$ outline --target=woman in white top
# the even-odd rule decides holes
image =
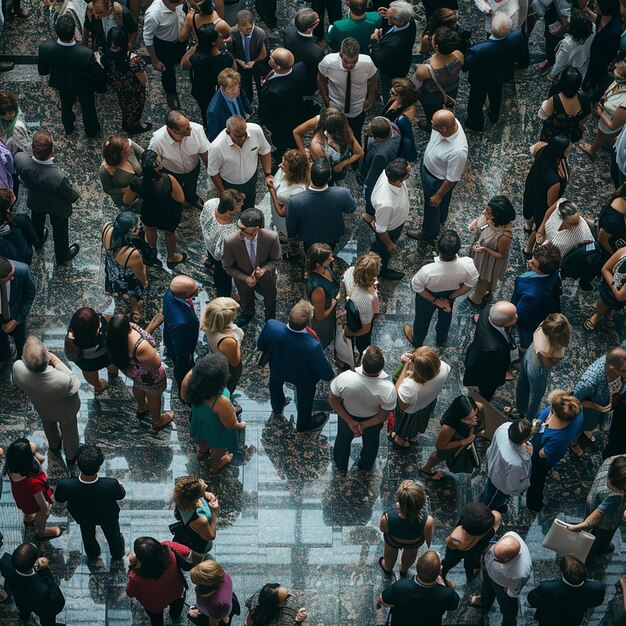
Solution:
[[[595,35],[596,27],[583,12],[577,9],[572,9],[571,18],[568,33],[559,43],[555,52],[555,62],[548,74],[547,78],[552,81],[557,80],[565,67],[571,66],[579,70],[584,78],[589,62],[591,45]]]
[[[550,240],[560,251],[562,257],[582,243],[589,243],[594,240],[588,224],[581,216],[577,205],[572,201],[562,198],[549,208],[542,223],[537,231],[537,243],[542,244]]]
[[[398,448],[405,449],[417,442],[417,433],[424,433],[435,408],[438,396],[450,372],[450,366],[441,360],[434,348],[424,346],[418,348],[412,353],[406,353],[401,356],[403,367],[395,384],[398,395],[398,402],[395,410],[394,429],[388,436],[389,440]]]

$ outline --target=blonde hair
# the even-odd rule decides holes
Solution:
[[[433,348],[426,346],[415,349],[412,366],[411,378],[417,382],[422,384],[431,380],[438,375],[441,367],[441,361],[439,356]]]
[[[184,511],[189,511],[194,509],[197,501],[204,495],[204,487],[202,486],[199,478],[192,476],[182,476],[176,483],[174,488],[173,497],[174,504],[180,509]]]
[[[579,400],[571,394],[561,389],[554,389],[548,396],[548,402],[552,410],[558,418],[564,421],[571,421],[577,417],[581,410],[581,405]]]
[[[358,257],[354,267],[353,276],[355,284],[362,288],[367,289],[373,286],[380,272],[381,266],[381,257],[377,254],[372,252],[368,252]]]
[[[426,502],[426,492],[422,484],[410,480],[404,480],[398,489],[396,495],[397,506],[402,516],[413,522],[419,522],[422,518],[422,512]]]
[[[307,300],[302,299],[292,307],[289,313],[288,319],[290,328],[296,331],[304,330],[312,320],[314,309],[313,305]]]
[[[225,329],[234,321],[238,314],[240,307],[238,303],[233,299],[229,297],[217,297],[209,302],[204,309],[202,313],[200,327],[207,334],[212,335],[221,332]]]
[[[190,577],[193,584],[202,587],[207,587],[212,588],[217,587],[224,581],[225,573],[223,568],[215,561],[210,559],[201,562],[190,570]]]
[[[241,84],[241,77],[238,71],[234,70],[231,68],[225,68],[218,74],[217,79],[218,83],[221,88],[230,88]]]
[[[571,332],[571,326],[566,316],[560,313],[552,313],[547,316],[541,324],[541,328],[552,348],[565,348],[569,345]]]

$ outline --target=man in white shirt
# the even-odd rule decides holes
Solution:
[[[424,209],[422,230],[407,230],[408,237],[420,240],[432,241],[437,237],[441,225],[446,221],[453,188],[460,180],[467,160],[468,146],[465,134],[459,122],[452,111],[441,109],[433,114],[431,137],[424,153],[421,169],[421,178],[424,197]]]
[[[408,323],[403,326],[405,336],[414,347],[422,346],[428,332],[429,326],[434,312],[439,311],[436,326],[436,344],[441,347],[446,343],[452,318],[452,310],[454,301],[475,286],[480,276],[471,257],[458,257],[461,245],[460,238],[454,230],[445,230],[438,241],[439,256],[434,257],[434,262],[423,266],[413,277],[411,282],[415,297],[415,317],[412,328]]]
[[[362,144],[362,128],[364,123],[366,111],[371,108],[376,98],[378,87],[378,77],[376,67],[370,57],[360,53],[360,48],[356,39],[348,36],[341,44],[340,52],[326,55],[319,64],[318,69],[317,81],[320,94],[326,106],[333,106],[345,113],[350,127],[358,141]]]
[[[402,229],[409,213],[409,199],[406,181],[409,177],[411,172],[411,166],[405,158],[397,158],[390,162],[378,179],[372,191],[371,202],[375,212],[375,218],[372,224],[376,233],[376,250],[382,260],[380,277],[390,280],[400,280],[405,273],[387,268],[392,254],[397,249],[396,242],[402,233]]]
[[[363,353],[360,367],[342,373],[331,382],[329,403],[338,416],[337,435],[334,448],[334,462],[339,472],[347,472],[351,445],[353,437],[363,437],[363,446],[358,463],[358,470],[371,470],[375,463],[379,445],[379,434],[391,410],[395,409],[397,396],[395,388],[388,374],[384,372],[384,356],[378,346],[370,345]]]
[[[226,123],[226,128],[220,132],[210,147],[208,159],[207,172],[212,179],[220,194],[226,189],[235,189],[245,194],[244,209],[255,207],[258,162],[261,161],[264,173],[266,179],[271,176],[271,147],[259,125],[252,123],[247,123],[242,116],[231,116]]]
[[[210,145],[202,126],[190,120],[177,110],[171,110],[166,117],[166,125],[158,129],[154,134],[149,144],[148,148],[155,151],[161,158],[163,171],[172,174],[180,184],[184,192],[186,202],[202,210],[205,201],[197,194],[197,183],[200,170],[200,160],[206,168],[208,161],[208,151]]]
[[[528,548],[522,538],[516,532],[508,532],[494,545],[487,552],[484,557],[483,581],[480,595],[471,595],[470,600],[470,605],[488,611],[497,598],[502,616],[501,626],[515,626],[517,622],[517,616],[519,608],[519,595],[532,574],[532,561]]]

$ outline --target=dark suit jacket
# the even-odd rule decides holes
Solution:
[[[226,121],[232,114],[230,109],[222,92],[219,88],[212,97],[207,109],[207,136],[210,141],[214,141],[221,131],[226,128]],[[243,90],[241,90],[237,102],[240,110],[249,116],[252,112],[253,108]]]
[[[77,43],[71,46],[62,46],[55,40],[49,40],[39,45],[38,64],[38,71],[41,76],[49,75],[49,86],[69,95],[77,95],[85,93],[93,93],[104,78],[104,69],[98,64],[92,51],[87,47]]]
[[[265,31],[255,24],[251,34],[250,51],[250,59],[253,60],[261,53],[263,46],[266,42],[267,37]],[[245,56],[241,33],[239,31],[238,26],[235,25],[230,31],[232,52],[234,59],[245,60]]]
[[[0,572],[5,579],[5,588],[14,598],[20,613],[27,614],[33,612],[40,617],[45,617],[51,620],[62,610],[65,604],[65,599],[48,568],[38,570],[33,576],[23,576],[17,573],[13,567],[11,554],[5,552],[0,559]]]
[[[325,55],[324,50],[319,46],[314,37],[301,36],[294,24],[289,24],[284,31],[283,40],[284,47],[292,52],[296,62],[301,62],[305,65],[307,73],[303,93],[307,96],[313,96],[317,91],[317,80],[318,64]]]
[[[28,315],[36,294],[36,288],[27,265],[13,260],[10,261],[15,270],[10,285],[9,305],[12,318],[18,322],[23,323]]]
[[[320,379],[328,381],[334,377],[334,372],[325,356],[320,341],[308,332],[298,332],[290,330],[285,323],[272,319],[267,321],[258,339],[257,349],[263,352],[269,352],[270,377],[295,384],[315,386]]]
[[[193,355],[198,340],[199,330],[199,319],[188,303],[174,296],[168,287],[164,296],[162,311],[164,320],[163,333],[163,338],[167,354],[172,358],[188,358]]]
[[[274,78],[263,84],[259,97],[259,106],[258,113],[262,123],[271,131],[291,135],[293,129],[303,121],[303,94],[307,71],[304,63],[295,63],[289,75]]]
[[[537,609],[533,618],[539,622],[539,626],[580,626],[588,608],[598,606],[603,602],[605,594],[605,588],[602,582],[593,580],[586,580],[581,587],[572,587],[559,579],[541,583],[538,587],[530,591],[528,595],[528,603]]]
[[[471,46],[467,52],[462,71],[468,71],[468,80],[470,85],[485,86],[491,86],[504,83],[512,78],[516,63],[522,64],[527,63],[528,53],[528,48],[522,35],[521,39],[516,33],[512,33],[501,39],[488,39]]]
[[[344,213],[353,213],[356,207],[354,199],[349,190],[343,187],[333,186],[321,191],[308,189],[301,193],[290,197],[287,204],[287,216],[286,221],[288,237],[296,237],[307,244],[322,243],[332,245],[336,244],[345,232]]]
[[[63,218],[69,217],[72,213],[72,203],[76,202],[80,196],[72,187],[65,173],[55,164],[44,165],[36,162],[24,152],[18,152],[15,156],[16,170],[19,174],[22,181],[28,189],[27,207],[34,212],[48,213]]]
[[[518,276],[515,280],[515,286],[511,301],[516,306],[518,315],[517,327],[528,332],[533,332],[545,318],[550,313],[560,312],[561,280],[559,270],[545,277],[536,275],[524,276]]]
[[[246,278],[250,276],[254,270],[243,238],[236,232],[226,237],[224,241],[223,254],[221,261],[223,268],[227,274],[236,280],[244,282]],[[256,252],[256,265],[274,274],[278,263],[282,258],[278,234],[270,230],[263,228],[258,231],[258,238]]]
[[[74,477],[59,481],[55,491],[55,500],[62,503],[67,502],[68,511],[79,525],[105,525],[115,522],[119,517],[119,506],[117,502],[125,497],[126,493],[120,482],[115,478],[100,477],[93,483],[87,484]]]
[[[416,37],[416,26],[415,22],[412,18],[407,28],[399,31],[387,33],[377,42],[373,41],[370,47],[370,55],[374,63],[380,72],[392,78],[399,77],[405,78],[411,66],[412,56],[412,52]]]

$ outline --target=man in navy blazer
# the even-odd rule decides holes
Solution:
[[[330,381],[334,376],[333,369],[325,356],[319,338],[308,328],[313,316],[313,307],[307,300],[300,300],[290,311],[288,324],[271,319],[267,321],[258,339],[257,346],[258,350],[269,353],[270,376],[269,385],[272,410],[275,414],[282,414],[286,401],[283,389],[284,382],[295,384],[297,397],[297,414],[296,431],[303,432],[318,429],[324,425],[328,415],[321,413],[312,416],[312,408],[317,384],[320,379]]]
[[[241,75],[231,68],[226,68],[219,73],[218,78],[219,89],[215,93],[209,103],[206,114],[207,126],[207,138],[212,142],[226,126],[227,119],[234,115],[239,115],[245,118],[252,114],[253,107],[245,93],[241,88]]]
[[[497,12],[492,21],[491,36],[487,40],[477,43],[467,51],[463,70],[469,72],[468,77],[470,88],[467,109],[467,118],[463,128],[482,132],[484,125],[483,106],[488,96],[489,102],[489,118],[492,123],[498,122],[501,108],[503,83],[512,79],[516,64],[523,66],[527,64],[528,50],[524,38],[511,33],[512,27],[511,18],[502,12]]]
[[[0,367],[12,356],[8,335],[12,336],[14,340],[18,359],[21,358],[26,336],[25,321],[29,313],[36,294],[36,288],[27,265],[0,257]]]

